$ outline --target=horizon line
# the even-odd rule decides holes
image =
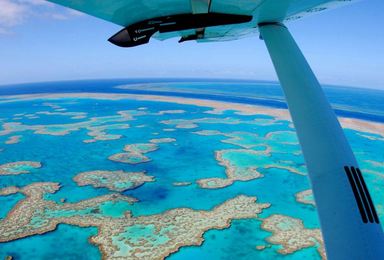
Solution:
[[[4,84],[0,83],[0,88],[5,87],[15,86],[22,85],[47,84],[51,83],[76,82],[83,81],[81,82],[90,81],[105,81],[120,80],[124,81],[133,80],[162,80],[177,81],[186,80],[186,82],[191,81],[199,82],[210,81],[218,81],[216,82],[225,81],[231,81],[235,82],[238,81],[259,83],[261,82],[266,83],[270,83],[280,85],[279,81],[275,80],[260,79],[242,78],[220,78],[198,77],[136,77],[128,78],[112,77],[110,78],[91,78],[71,79],[59,80],[37,81],[26,82],[8,83]],[[370,86],[364,87],[357,85],[344,85],[329,83],[324,83],[320,82],[320,85],[323,87],[351,88],[357,89],[368,90],[384,91],[384,89],[377,87]]]

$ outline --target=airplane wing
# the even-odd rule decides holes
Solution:
[[[114,0],[110,1],[92,0],[47,0],[108,21],[124,27],[121,31],[111,37],[109,41],[121,47],[130,47],[148,43],[151,37],[162,40],[174,37],[180,37],[180,42],[191,40],[203,42],[235,40],[258,32],[257,24],[267,22],[284,22],[294,20],[351,2],[348,0],[160,0]]]

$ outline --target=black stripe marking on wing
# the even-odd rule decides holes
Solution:
[[[363,223],[368,223],[368,221],[371,223],[375,223],[379,224],[379,219],[372,200],[365,182],[363,177],[359,168],[345,166],[344,168],[350,184],[357,204]]]

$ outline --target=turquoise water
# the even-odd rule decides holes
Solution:
[[[101,255],[98,248],[88,243],[88,239],[89,237],[97,234],[97,228],[83,228],[67,225],[59,225],[55,231],[40,235],[33,236],[26,238],[17,240],[11,243],[2,243],[0,249],[2,259],[3,258],[8,255],[12,255],[16,259],[100,259]]]
[[[212,109],[205,107],[152,101],[61,98],[48,101],[41,99],[27,101],[1,102],[0,96],[1,124],[17,122],[27,126],[19,131],[0,136],[0,164],[18,161],[36,161],[42,163],[42,167],[28,174],[0,176],[0,188],[15,185],[21,187],[34,182],[59,182],[62,188],[54,194],[46,194],[44,198],[59,203],[61,199],[72,203],[112,193],[107,188],[79,187],[72,178],[81,172],[99,170],[135,172],[144,171],[155,178],[156,182],[149,182],[135,189],[123,192],[140,200],[135,204],[103,202],[100,206],[100,214],[116,218],[122,217],[125,211],[130,210],[133,216],[158,214],[174,208],[186,207],[198,210],[210,210],[229,199],[241,194],[258,197],[258,202],[273,204],[259,215],[264,218],[274,214],[282,214],[302,219],[306,228],[319,228],[315,207],[295,202],[295,193],[309,189],[309,184],[306,176],[290,172],[286,169],[265,167],[267,165],[282,165],[293,167],[305,175],[305,166],[296,137],[288,121],[271,121],[268,115],[241,116],[233,111],[216,114],[204,113]],[[308,248],[286,256],[277,253],[278,245],[271,245],[265,240],[271,234],[260,229],[261,220],[255,219],[234,220],[230,228],[223,230],[210,230],[205,233],[203,246],[182,247],[177,253],[171,255],[169,259],[283,259],[320,258],[315,248]],[[97,234],[97,227],[84,228],[60,224],[55,231],[0,244],[0,258],[11,255],[18,259],[98,259],[102,256],[97,248],[88,242],[89,238]],[[379,212],[380,218],[384,222],[384,183],[383,166],[368,161],[384,162],[384,139],[378,135],[346,129],[346,134],[355,152],[362,169],[371,170],[363,172]],[[223,189],[203,189],[197,185],[196,180],[213,177],[226,178],[225,168],[216,161],[214,152],[225,149],[260,151],[265,150],[265,144],[272,148],[271,156],[255,156],[228,153],[226,158],[239,167],[257,166],[264,177],[246,182],[237,181]],[[133,164],[119,163],[107,159],[110,155],[123,152],[124,145],[138,143],[148,143],[151,138],[175,138],[176,142],[158,144],[158,150],[144,154],[151,159],[147,163]],[[121,135],[121,139],[83,143],[90,138],[83,124],[95,116],[108,135]],[[0,197],[0,219],[5,217],[24,196],[19,193]],[[165,238],[154,234],[153,227],[137,228],[126,228],[124,236],[153,237],[156,243],[165,243]],[[33,114],[43,111],[54,111],[54,109],[67,109],[61,112],[86,112],[86,118],[72,118],[73,115],[39,114],[37,119],[18,114]],[[60,136],[35,133],[32,126],[60,124],[49,129],[55,131],[70,130],[69,134]],[[190,129],[176,128],[176,124],[165,124],[161,122],[180,119],[195,123],[198,127]],[[114,122],[118,111],[132,110],[134,119],[121,122]],[[47,215],[64,216],[89,214],[90,210],[77,211],[47,212]],[[202,130],[217,130],[223,134],[204,136],[193,133]],[[22,135],[21,142],[14,144],[4,144],[11,135]],[[158,114],[167,110],[185,110],[182,114]],[[129,128],[121,129],[107,126],[119,123],[129,124]],[[188,186],[175,187],[173,182],[193,182]],[[270,140],[265,137],[269,132],[286,131],[274,134]],[[270,245],[265,250],[257,250],[256,245]],[[208,91],[210,85],[215,92],[219,83],[207,85]],[[378,105],[368,112],[374,115]],[[47,101],[60,108],[47,106]],[[231,138],[239,136],[239,140],[227,141]],[[170,85],[168,89],[175,90],[176,86]],[[75,127],[73,123],[79,123],[81,127]],[[348,110],[357,110],[357,106]],[[163,131],[170,128],[175,131]]]

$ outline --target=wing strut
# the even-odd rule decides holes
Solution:
[[[306,60],[286,27],[279,23],[259,23],[260,35],[267,47],[286,98],[291,116],[295,127],[305,159],[317,207],[328,259],[384,259],[384,235],[373,203],[358,165],[341,127],[332,109],[325,96],[319,83]]]

